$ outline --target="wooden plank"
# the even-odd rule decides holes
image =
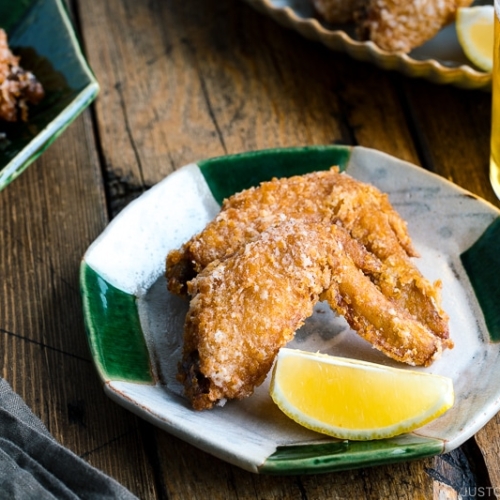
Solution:
[[[204,496],[216,500],[228,500],[234,498],[248,499],[309,498],[339,500],[355,498],[378,499],[382,498],[415,499],[427,499],[432,497],[432,482],[425,469],[433,466],[433,458],[409,463],[316,475],[272,476],[254,474],[232,466],[203,452],[191,453],[191,446],[177,439],[158,432],[159,449],[168,498],[177,499],[200,498]]]
[[[83,325],[78,278],[80,260],[87,247],[105,226],[107,217],[100,167],[96,153],[90,114],[86,112],[21,176],[0,194],[0,209],[3,216],[0,222],[1,245],[0,250],[0,311],[0,330],[2,342],[2,375],[24,399],[35,414],[39,416],[56,439],[73,451],[136,492],[140,497],[147,498],[153,490],[148,462],[138,429],[138,419],[112,402],[105,396],[90,358]]]
[[[461,123],[460,116],[471,114],[476,104],[484,103],[484,94],[475,94],[405,78],[332,52],[280,27],[242,2],[208,0],[204,2],[134,2],[130,0],[92,1],[81,4],[79,13],[89,60],[103,88],[96,105],[97,125],[113,214],[144,189],[182,165],[200,158],[261,148],[326,143],[362,144],[429,168],[448,177],[456,174],[456,162],[467,158],[473,161],[484,157],[484,139],[476,139],[473,149],[466,146],[466,139],[486,126],[478,115],[468,124]],[[153,453],[158,459],[156,472],[161,489],[174,499],[209,493],[215,498],[223,498],[233,493],[245,498],[299,494],[330,498],[364,497],[369,498],[426,498],[446,495],[450,488],[457,493],[457,482],[446,484],[446,474],[432,475],[430,471],[445,471],[442,457],[398,466],[308,478],[293,477],[280,480],[252,475],[223,463],[160,431],[155,431],[158,446]],[[472,182],[479,193],[483,193],[484,173]],[[462,142],[450,156],[445,152],[454,145],[453,132]],[[463,100],[470,95],[478,95],[470,105]],[[189,496],[184,488],[190,483]],[[426,99],[432,94],[432,106]]]
[[[497,498],[500,496],[500,445],[498,437],[500,430],[500,416],[497,414],[487,425],[476,434],[475,439],[481,451],[489,473],[489,478],[490,484],[486,485],[491,488],[490,494],[493,499],[495,494]]]
[[[489,181],[489,148],[491,108],[491,94],[480,91],[468,91],[446,86],[433,86],[425,82],[414,82],[413,86],[405,85],[405,91],[408,113],[414,123],[414,131],[415,139],[421,152],[422,160],[428,169],[469,190],[500,207],[499,201],[494,194]]]
[[[80,13],[89,60],[104,90],[96,103],[97,119],[105,162],[113,177],[130,186],[148,186],[173,170],[196,159],[256,149],[337,142],[375,147],[409,160],[417,159],[410,136],[394,96],[395,89],[388,74],[369,65],[355,64],[347,57],[305,40],[257,13],[244,3],[206,2],[200,4],[157,2],[148,3],[114,0],[110,2],[88,2]],[[364,81],[374,92],[352,85],[353,81]],[[402,132],[397,135],[391,132],[395,127]]]

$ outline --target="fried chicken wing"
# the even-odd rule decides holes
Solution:
[[[448,317],[440,306],[439,283],[430,284],[410,260],[416,256],[405,222],[393,208],[387,196],[373,186],[358,181],[333,168],[300,176],[272,180],[236,194],[225,200],[220,213],[204,230],[167,256],[167,278],[170,291],[191,296],[191,301],[185,324],[183,356],[178,377],[184,384],[186,394],[195,409],[210,408],[220,400],[246,397],[264,380],[280,347],[284,346],[312,312],[317,300],[326,300],[335,312],[345,317],[352,329],[389,357],[411,365],[427,366],[440,356],[443,349],[453,347],[448,330]]]
[[[169,290],[178,294],[186,293],[186,283],[212,261],[225,258],[235,252],[241,245],[255,237],[267,228],[289,218],[299,218],[312,216],[330,218],[329,208],[318,202],[329,195],[337,179],[336,170],[320,172],[262,183],[258,186],[237,193],[224,201],[220,213],[200,234],[196,235],[183,245],[181,249],[170,252],[167,258],[167,275]]]
[[[384,264],[378,271],[367,270],[384,294],[406,309],[441,338],[449,339],[448,317],[440,305],[439,282],[433,285],[426,280],[410,259],[418,255],[412,244],[405,222],[393,208],[387,196],[371,185],[358,181],[334,168],[330,170],[264,182],[260,186],[243,191],[225,200],[220,213],[201,233],[195,236],[180,249],[170,253],[167,258],[167,276],[170,292],[185,293],[187,282],[211,262],[217,259],[223,259],[232,254],[243,244],[255,237],[267,228],[283,220],[312,217],[332,223],[339,223],[349,231],[352,237],[360,242]],[[452,340],[447,340],[446,347],[452,347]]]
[[[365,0],[363,8],[358,11],[358,28],[361,38],[371,40],[383,49],[392,52],[407,52],[421,45],[434,36],[445,26],[454,20],[459,7],[471,5],[472,0],[416,0],[411,2],[394,0]]]
[[[434,36],[445,26],[454,21],[458,8],[469,6],[473,0],[418,0],[414,1],[382,0],[310,0],[313,6],[318,14],[329,23],[353,23],[359,36],[363,40],[370,40],[386,51],[393,52],[409,52],[413,49],[423,44]]]
[[[372,186],[360,183],[349,176],[343,175],[333,187],[326,204],[330,206],[333,214],[339,219],[352,236],[383,262],[384,266],[381,272],[372,277],[384,294],[406,309],[444,341],[447,347],[453,347],[453,342],[449,339],[448,316],[440,305],[440,282],[432,284],[422,276],[409,257],[418,255],[412,247],[406,228],[406,225],[392,207],[387,196]]]
[[[210,408],[220,400],[247,397],[265,379],[279,349],[292,339],[295,332],[312,313],[314,305],[321,297],[328,301],[333,308],[344,315],[353,328],[376,347],[395,359],[413,364],[426,365],[441,353],[441,342],[426,327],[390,301],[359,268],[364,267],[376,270],[381,264],[341,227],[314,217],[287,221],[268,227],[226,259],[213,261],[195,278],[189,283],[189,292],[192,297],[185,325],[183,355],[178,377],[185,387],[185,393],[194,408],[198,410]]]
[[[169,290],[178,294],[186,294],[186,283],[211,262],[217,259],[222,259],[232,254],[244,243],[250,240],[267,228],[289,218],[315,217],[332,221],[332,210],[333,202],[330,195],[337,184],[343,183],[348,174],[339,174],[337,167],[327,171],[321,171],[299,176],[277,179],[262,183],[258,186],[237,193],[224,201],[220,212],[214,220],[208,224],[204,230],[192,238],[179,249],[171,251],[167,258],[167,275]],[[407,232],[405,223],[393,210],[390,214],[391,224],[397,240],[407,254],[416,255]],[[360,189],[365,189],[366,184],[359,183]],[[384,205],[384,210],[388,210],[390,206]]]

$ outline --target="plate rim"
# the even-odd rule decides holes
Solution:
[[[490,72],[485,72],[466,64],[452,67],[446,66],[435,59],[419,60],[412,58],[408,53],[393,53],[383,50],[371,41],[361,41],[353,39],[348,33],[339,29],[329,29],[321,24],[319,20],[313,17],[303,18],[289,5],[283,6],[276,6],[269,0],[244,0],[258,11],[267,15],[283,26],[296,31],[306,38],[320,42],[332,50],[345,52],[353,58],[362,61],[370,62],[386,70],[395,70],[407,76],[423,78],[434,83],[443,84],[450,84],[463,89],[475,89],[490,91],[492,78]]]
[[[316,455],[311,460],[311,455],[304,456],[304,453],[297,453],[293,458],[289,453],[284,459],[281,450],[277,450],[262,464],[248,463],[241,463],[237,460],[233,461],[221,453],[203,445],[196,440],[190,442],[189,437],[180,433],[180,437],[206,451],[234,464],[251,471],[272,474],[314,473],[348,469],[381,463],[389,463],[430,456],[449,451],[471,436],[463,436],[461,442],[436,439],[433,447],[428,441],[424,447],[421,442],[417,443],[414,448],[407,447],[409,455],[391,453],[386,456],[382,453],[374,460],[373,454],[367,461],[355,464],[337,464],[332,459],[332,454],[328,452],[323,457]],[[378,154],[395,160],[419,171],[422,175],[431,177],[451,186],[466,197],[472,197],[473,201],[484,205],[488,210],[492,210],[498,218],[500,211],[495,206],[436,174],[424,170],[417,166],[372,149],[359,146],[327,146],[333,148],[349,148],[353,152],[358,151]],[[100,368],[95,366],[105,386],[106,393],[116,401],[140,416],[153,420],[155,424],[174,434],[179,433],[170,427],[172,423],[165,423],[151,415],[145,416],[144,409],[114,389],[109,379],[103,377]],[[226,158],[232,156],[252,155],[264,151],[277,153],[304,148],[274,148],[270,150],[254,151],[216,158]],[[84,303],[84,317],[87,333],[90,319],[90,313],[86,304],[85,287],[82,285],[82,296]],[[126,216],[128,208],[140,202],[143,195],[122,211],[117,217]],[[88,265],[85,258],[87,251],[82,260],[81,268]],[[106,233],[102,233],[91,246],[95,245]],[[162,182],[168,182],[169,174]],[[481,427],[487,422],[482,422],[477,428]],[[323,466],[321,464],[322,457],[324,459]],[[417,451],[420,446],[422,452]],[[152,384],[156,383],[153,377]],[[399,452],[401,447],[396,447]]]

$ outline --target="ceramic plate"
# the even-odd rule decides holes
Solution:
[[[46,95],[39,105],[30,107],[29,122],[9,123],[0,121],[0,133],[3,137],[0,141],[0,191],[7,185],[44,151],[96,96],[98,92],[98,85],[83,56],[65,7],[63,0],[0,0],[0,25],[7,33],[12,52],[21,58],[20,65],[34,73],[44,87]]]
[[[348,25],[330,25],[320,20],[312,8],[310,0],[245,0],[259,11],[269,16],[284,26],[295,30],[308,39],[319,42],[336,51],[345,52],[355,59],[373,63],[384,69],[395,70],[412,77],[421,77],[438,84],[452,84],[460,88],[489,90],[491,86],[491,74],[474,67],[467,59],[459,44],[454,23],[445,27],[437,35],[422,46],[406,54],[393,54],[379,48],[372,42],[359,42],[355,37],[353,27]],[[489,1],[476,1],[475,4],[493,4]]]
[[[500,271],[500,211],[447,181],[422,169],[379,152],[361,147],[317,146],[296,149],[268,150],[205,160],[185,166],[160,182],[123,210],[86,252],[81,267],[81,285],[86,325],[91,352],[105,391],[112,399],[147,420],[202,449],[249,471],[280,474],[329,471],[406,460],[448,452],[458,446],[480,429],[500,408],[500,389],[497,375],[500,368],[500,327],[498,278]],[[325,169],[338,164],[355,178],[372,183],[388,194],[393,204],[408,222],[416,248],[422,255],[416,262],[427,279],[443,281],[443,306],[451,316],[450,330],[457,347],[447,351],[427,371],[453,377],[457,403],[444,416],[410,434],[382,441],[354,442],[339,441],[305,429],[287,418],[272,402],[268,393],[268,379],[250,398],[203,412],[191,411],[175,379],[187,301],[167,293],[164,275],[166,255],[204,227],[218,212],[222,200],[233,193],[272,178]],[[314,314],[298,332],[290,346],[391,365],[397,365],[356,335],[321,302]]]

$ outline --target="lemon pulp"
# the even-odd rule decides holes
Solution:
[[[490,5],[483,6],[463,7],[458,9],[456,20],[456,29],[459,42],[467,58],[479,68],[488,72],[492,71],[493,62],[494,28],[494,7]]]
[[[450,378],[417,371],[391,368],[370,363],[289,349],[281,349],[273,373],[270,391],[272,398],[284,413],[300,424],[313,430],[344,439],[375,439],[389,437],[413,430],[436,418],[453,405],[453,384]]]

